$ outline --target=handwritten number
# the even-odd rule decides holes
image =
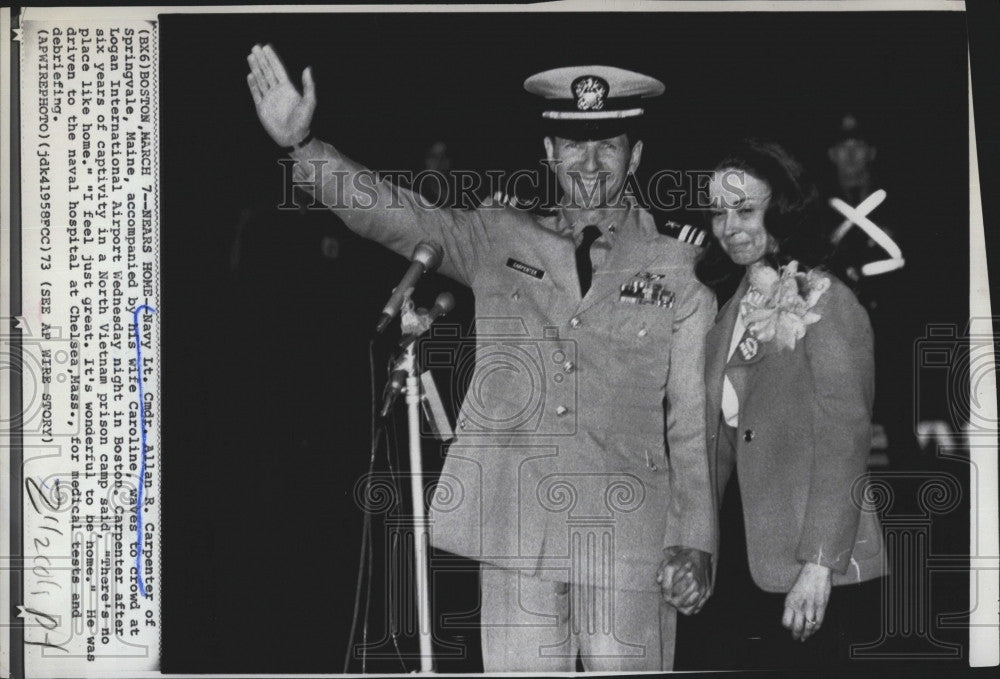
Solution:
[[[53,507],[52,502],[42,490],[37,481],[33,478],[27,478],[25,482],[26,489],[29,500],[37,513],[42,514],[43,512],[35,498],[36,493],[40,502],[51,511],[59,511],[61,506],[61,499]]]

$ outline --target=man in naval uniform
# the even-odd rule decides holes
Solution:
[[[628,132],[644,110],[644,99],[662,93],[664,85],[651,77],[607,66],[560,68],[529,77],[524,88],[545,100],[543,118],[552,125],[543,145],[564,194],[556,214],[543,218],[501,205],[470,210],[427,209],[418,196],[384,181],[357,179],[367,170],[309,132],[316,96],[311,71],[305,69],[301,95],[270,46],[252,48],[248,81],[260,121],[273,140],[296,160],[292,180],[334,211],[350,228],[408,258],[421,241],[435,242],[444,252],[441,272],[471,287],[476,296],[476,362],[469,391],[459,413],[457,441],[450,447],[429,516],[433,545],[481,562],[481,630],[485,671],[573,671],[578,655],[588,671],[672,669],[676,607],[695,611],[708,595],[715,526],[704,429],[703,343],[716,311],[714,296],[692,274],[697,248],[657,233],[652,217],[623,194],[627,176],[639,166],[643,143]]]

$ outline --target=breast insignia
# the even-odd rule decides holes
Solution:
[[[674,300],[674,293],[665,289],[661,283],[656,282],[664,277],[663,275],[649,272],[637,272],[630,281],[621,285],[619,301],[623,303],[641,305],[651,305],[668,308],[672,307]]]

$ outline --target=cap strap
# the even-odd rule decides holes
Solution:
[[[642,116],[645,113],[643,107],[623,110],[589,111],[542,111],[542,117],[546,119],[559,120],[587,120],[618,119]]]

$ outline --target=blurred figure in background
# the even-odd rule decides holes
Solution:
[[[876,185],[873,167],[878,150],[852,113],[843,115],[833,142],[826,152],[834,170],[835,184],[828,193],[832,219],[837,220],[830,233],[830,241],[836,250],[829,266],[852,287],[864,305],[871,311],[875,309],[883,292],[881,283],[893,279],[885,275],[902,269],[905,264],[893,230],[894,225],[878,223],[886,216],[886,209],[879,209],[877,215],[872,213],[889,199],[884,188]]]
[[[852,113],[847,113],[841,118],[838,134],[834,143],[828,150],[828,156],[836,170],[840,196],[853,204],[859,203],[873,192],[872,164],[877,156],[877,149],[859,127],[858,119]]]
[[[850,287],[868,312],[875,334],[876,384],[874,412],[873,465],[884,466],[891,460],[895,467],[915,458],[913,424],[913,344],[921,315],[913,289],[904,281],[911,274],[906,264],[906,240],[899,232],[912,226],[900,213],[907,203],[905,192],[884,187],[875,167],[878,151],[871,133],[852,112],[841,116],[827,153],[833,171],[825,193],[828,234],[833,251],[827,267]]]
[[[450,173],[453,168],[453,161],[446,142],[439,139],[432,142],[425,151],[423,166],[423,170],[438,174],[438,180],[428,180],[421,183],[420,192],[433,204],[438,207],[448,207],[451,197],[451,180]]]

